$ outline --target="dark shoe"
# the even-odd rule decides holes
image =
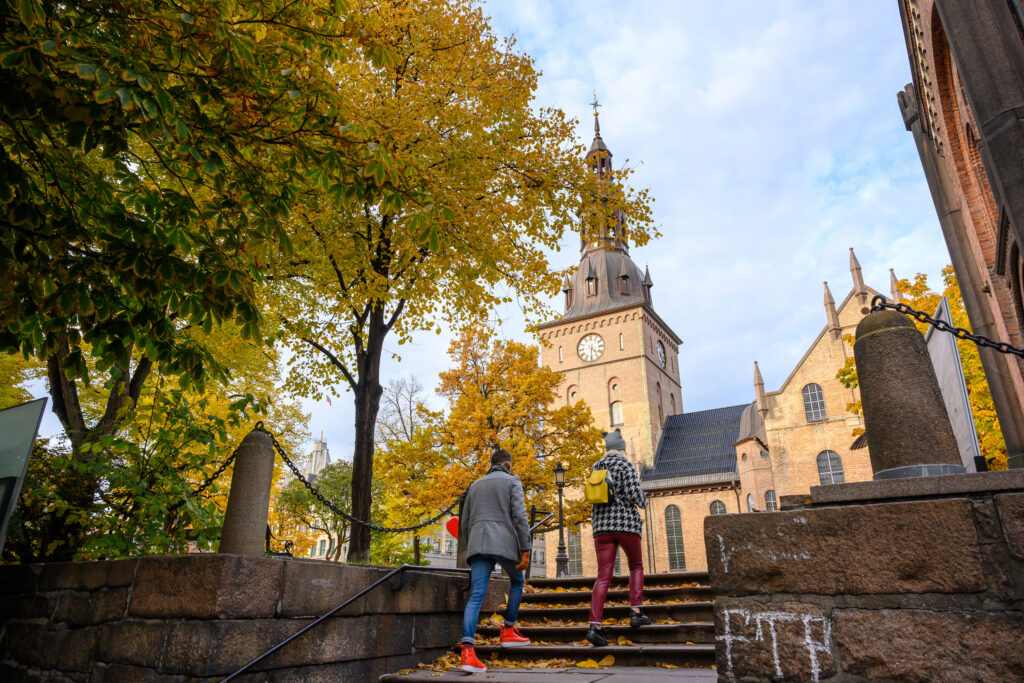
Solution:
[[[641,611],[637,612],[631,610],[630,623],[631,628],[636,628],[643,626],[650,625],[652,622],[650,618]]]
[[[596,647],[605,647],[608,643],[605,629],[597,627],[596,625],[591,624],[586,634],[585,639]]]

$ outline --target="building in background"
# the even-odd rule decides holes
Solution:
[[[913,79],[897,97],[906,127],[913,133],[973,332],[1024,347],[1024,118],[1024,5],[1020,0],[898,0]],[[979,352],[1007,448],[1009,468],[1024,467],[1024,360],[982,347]]]

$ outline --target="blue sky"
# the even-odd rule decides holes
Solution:
[[[635,166],[634,185],[650,188],[661,239],[630,253],[641,268],[651,267],[654,308],[684,341],[679,354],[684,410],[690,412],[753,400],[753,361],[759,361],[768,391],[777,389],[825,323],[822,283],[827,279],[837,302],[850,290],[848,248],[855,247],[867,284],[888,294],[890,266],[903,278],[924,271],[935,286],[939,271],[949,260],[911,135],[904,129],[895,96],[911,78],[896,2],[728,1],[491,0],[484,5],[498,35],[514,34],[542,72],[535,105],[558,107],[580,119],[580,141],[588,143],[593,135],[590,101],[598,90],[602,134],[619,164]],[[430,389],[447,365],[447,337],[425,334],[414,345],[386,347],[403,358],[384,362],[384,377],[414,374]],[[313,434],[323,430],[334,457],[349,457],[353,437],[351,395],[341,394],[329,405],[307,403]],[[499,311],[504,336],[524,340],[522,316],[513,309]],[[578,262],[578,237],[569,235],[552,265],[562,267]]]
[[[580,119],[579,135],[588,145],[593,136],[590,101],[598,90],[602,132],[618,163],[635,166],[634,184],[652,189],[661,239],[630,252],[638,265],[651,267],[654,308],[684,341],[679,361],[685,411],[696,411],[753,400],[753,362],[758,359],[768,390],[777,389],[825,323],[822,281],[828,281],[837,302],[851,289],[848,248],[855,247],[867,284],[888,294],[890,266],[903,278],[925,271],[934,285],[948,257],[912,138],[902,123],[895,95],[911,79],[896,1],[868,0],[860,3],[713,1],[647,1],[491,0],[484,6],[498,35],[515,34],[519,48],[532,56],[542,74],[536,96],[536,106],[555,106]],[[402,363],[385,362],[387,376],[414,374],[430,388],[446,365],[447,338],[427,334],[416,344],[401,347]],[[351,453],[352,419],[350,395],[313,408],[312,430],[323,428],[334,457]],[[504,336],[524,340],[522,316],[513,309],[499,311]],[[578,237],[569,235],[552,265],[560,267],[578,262]]]

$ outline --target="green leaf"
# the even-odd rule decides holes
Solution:
[[[106,88],[93,92],[97,103],[104,104],[113,100],[117,93],[117,88]]]
[[[183,12],[180,16],[181,21],[186,24],[190,25],[194,25],[194,17],[191,13]]]
[[[181,118],[178,118],[175,125],[175,134],[177,138],[180,143],[185,143],[188,139],[188,130],[184,122]]]
[[[49,56],[57,56],[57,45],[56,41],[52,40],[41,42],[40,46],[40,50],[45,54]]]
[[[99,67],[95,64],[78,64],[76,67],[76,73],[80,78],[89,79],[94,77]]]

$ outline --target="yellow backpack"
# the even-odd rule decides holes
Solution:
[[[609,502],[610,498],[610,492],[608,482],[608,470],[604,469],[601,469],[592,471],[585,485],[585,499],[588,503],[595,504],[605,504]]]

